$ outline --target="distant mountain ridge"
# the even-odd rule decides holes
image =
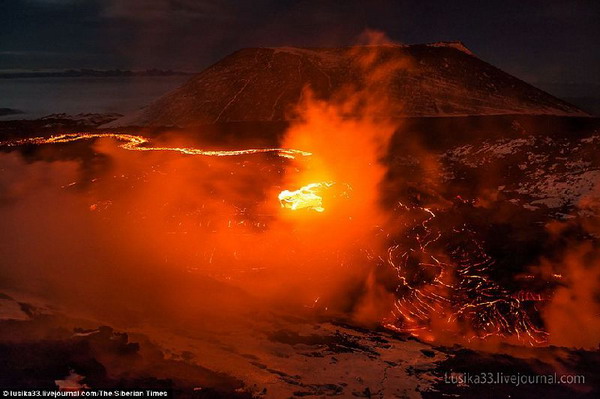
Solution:
[[[117,69],[107,70],[85,69],[68,69],[70,70],[58,71],[22,71],[0,72],[0,79],[29,78],[67,77],[141,77],[148,76],[152,77],[161,76],[169,76],[192,75],[193,73],[187,72],[155,69],[139,70],[125,70]]]
[[[537,88],[479,59],[460,42],[440,42],[436,43],[409,45],[361,46],[341,48],[305,48],[291,47],[242,49],[228,56],[197,74],[181,87],[169,93],[142,109],[109,124],[108,126],[189,126],[222,122],[251,121],[285,121],[293,118],[291,111],[299,102],[304,88],[310,87],[318,98],[328,99],[345,86],[366,80],[364,72],[356,66],[355,51],[376,51],[383,60],[410,60],[410,68],[391,71],[381,92],[376,93],[390,103],[391,117],[420,117],[517,114],[540,115],[588,116],[584,111]]]

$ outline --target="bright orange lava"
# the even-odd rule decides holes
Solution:
[[[297,190],[292,191],[286,190],[281,191],[278,197],[282,207],[288,208],[292,210],[307,209],[322,212],[326,209],[323,206],[323,199],[319,192],[334,185],[334,182],[320,182],[318,183],[312,183],[304,186]]]

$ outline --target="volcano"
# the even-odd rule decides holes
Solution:
[[[160,98],[143,109],[110,123],[105,127],[128,126],[174,126],[187,127],[222,122],[289,121],[295,118],[293,110],[302,99],[308,87],[317,98],[328,100],[345,87],[360,85],[365,79],[364,73],[356,62],[356,51],[376,51],[385,62],[392,60],[405,62],[407,67],[390,71],[378,95],[390,104],[391,117],[425,117],[481,115],[539,115],[588,116],[585,112],[509,74],[478,58],[460,42],[441,42],[428,44],[406,45],[360,46],[340,48],[300,48],[294,47],[242,49],[224,58],[196,75],[182,86]]]

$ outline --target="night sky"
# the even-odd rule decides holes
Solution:
[[[366,28],[385,32],[392,40],[403,43],[418,43],[448,40],[460,40],[481,58],[529,82],[600,84],[600,2],[596,0],[462,1],[395,1],[375,0],[367,1],[347,0],[341,1],[227,0],[0,0],[0,69],[60,68],[141,69],[154,68],[198,71],[241,47],[294,45],[299,46],[336,46],[353,44]]]

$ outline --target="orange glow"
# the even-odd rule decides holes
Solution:
[[[543,296],[526,291],[513,295],[488,276],[495,262],[460,220],[454,225],[443,216],[445,201],[411,196],[408,203],[401,197],[385,198],[386,189],[404,190],[406,177],[399,173],[394,182],[385,181],[391,169],[386,161],[392,136],[403,140],[401,122],[381,115],[389,115],[386,97],[377,95],[383,79],[411,64],[408,60],[388,60],[369,46],[350,51],[367,76],[361,87],[348,87],[329,100],[318,99],[307,89],[280,148],[252,148],[237,150],[205,150],[172,142],[155,146],[146,136],[114,133],[76,133],[0,142],[0,146],[56,144],[99,138],[93,145],[93,152],[111,160],[104,170],[89,168],[87,178],[78,176],[81,166],[74,161],[29,163],[13,154],[0,154],[0,170],[5,170],[7,205],[16,208],[4,216],[6,248],[22,248],[11,240],[20,236],[42,244],[43,251],[10,252],[11,263],[38,265],[50,278],[61,276],[56,284],[83,286],[78,279],[85,280],[103,299],[105,286],[112,286],[111,268],[127,282],[148,275],[158,281],[146,292],[155,302],[144,310],[154,315],[156,306],[164,307],[162,314],[193,314],[193,309],[230,316],[229,312],[246,312],[247,297],[273,302],[291,312],[306,309],[368,325],[381,325],[431,341],[468,343],[493,339],[542,344],[548,337],[526,314],[524,302],[543,302]],[[588,294],[573,301],[568,289],[561,289],[543,315],[561,322],[548,325],[560,345],[574,341],[562,330],[571,314],[595,297],[583,267],[590,248],[582,248],[582,253],[565,258],[574,270],[567,270],[572,286]],[[426,172],[418,178],[425,191],[435,192],[440,173],[437,157],[407,139],[402,144]],[[183,294],[177,286],[187,284],[188,274],[169,285],[161,283],[178,272],[200,275],[234,287],[237,297],[222,295],[217,288],[210,298],[194,285]],[[63,259],[72,259],[74,281],[63,276]],[[15,281],[28,281],[26,272],[14,267]],[[447,237],[456,237],[460,244],[450,250]],[[290,159],[275,163],[271,154]],[[222,159],[249,154],[252,159]],[[128,296],[128,290],[119,290],[115,297]],[[589,319],[582,319],[579,327],[592,324]],[[67,243],[81,241],[86,245],[72,246]],[[37,226],[51,226],[51,234]],[[84,248],[94,249],[91,258]],[[80,270],[76,266],[92,264]]]

